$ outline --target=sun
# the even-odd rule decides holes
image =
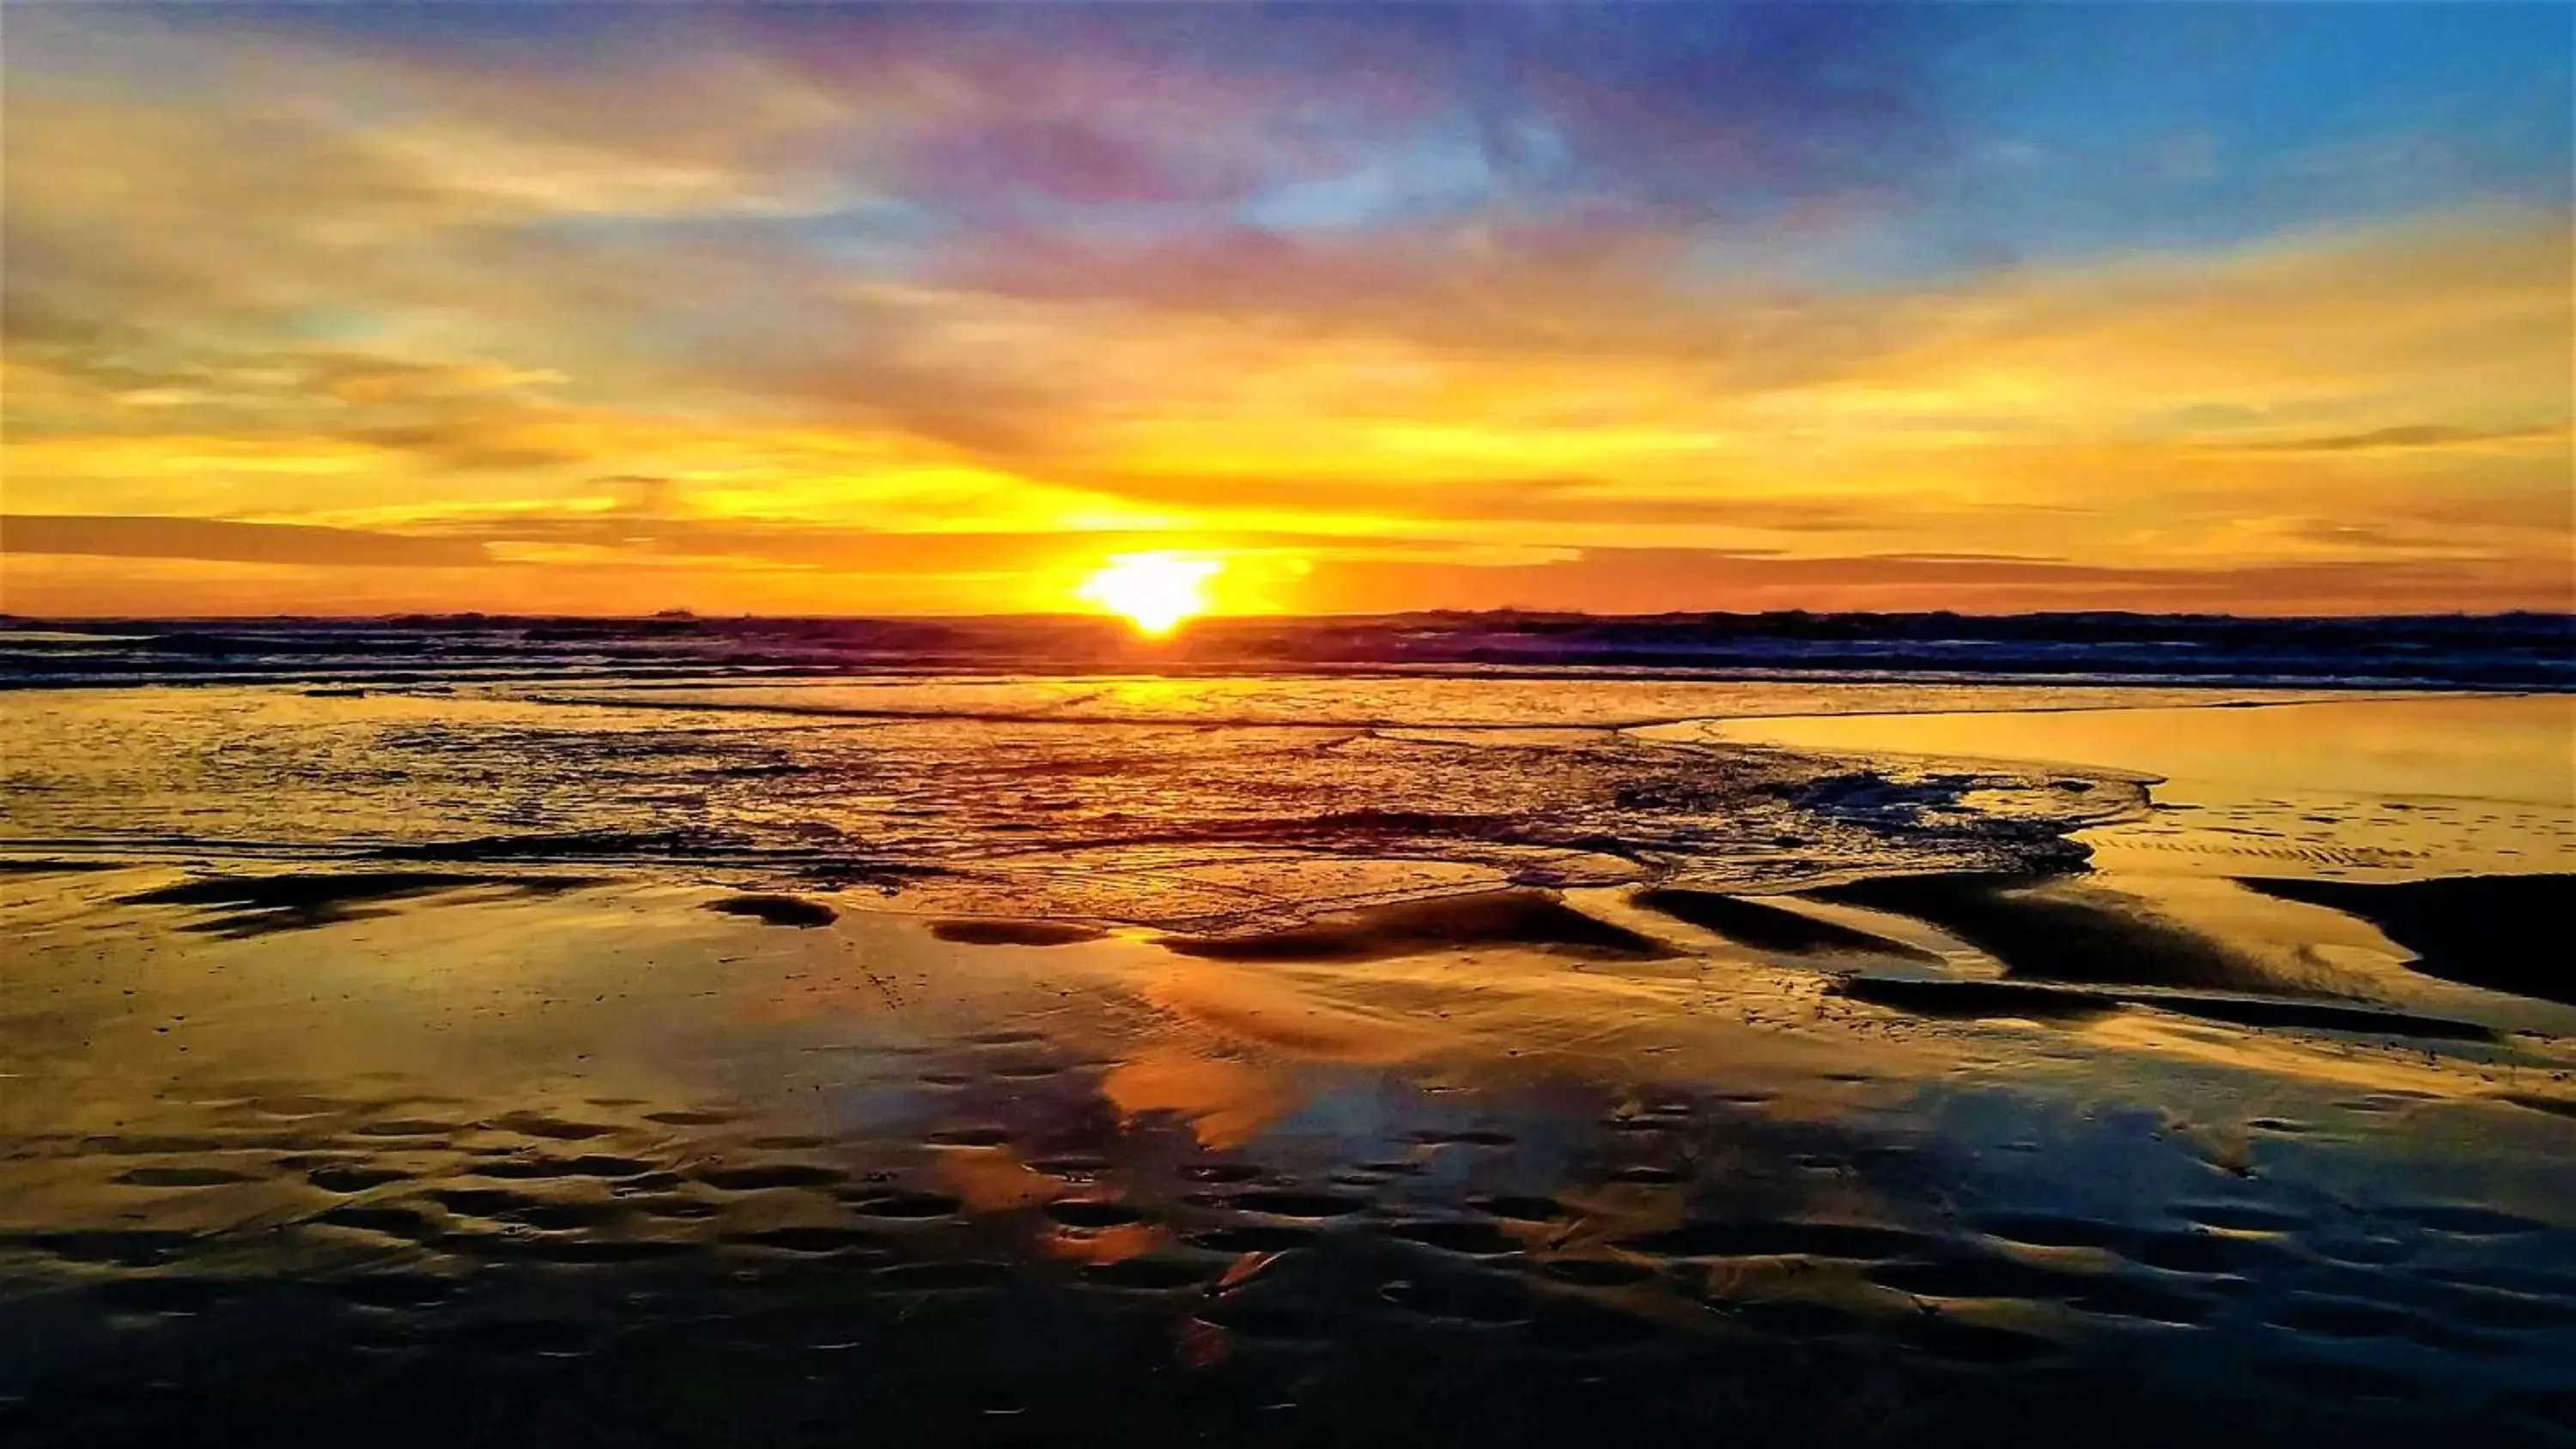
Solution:
[[[1206,584],[1224,569],[1220,560],[1163,552],[1114,556],[1076,589],[1076,596],[1130,620],[1143,632],[1154,637],[1169,634],[1181,621],[1207,611]]]

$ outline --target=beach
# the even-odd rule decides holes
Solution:
[[[0,72],[0,1447],[1163,1449],[2576,1449],[2576,4],[1280,3],[12,4]]]
[[[130,1442],[200,1431],[457,1443],[549,1423],[569,1442],[1539,1443],[1732,1425],[1761,1442],[2163,1443],[2223,1426],[2232,1443],[2406,1443],[2474,1419],[2485,1443],[2560,1443],[2576,1403],[2576,981],[2562,964],[2576,826],[2569,696],[2076,683],[1128,677],[369,686],[211,684],[10,692],[0,1025],[0,1412],[29,1443]]]

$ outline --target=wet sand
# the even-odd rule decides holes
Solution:
[[[1008,908],[1008,892],[901,874],[836,887],[744,865],[484,859],[470,869],[26,847],[0,882],[10,961],[0,1001],[0,1425],[31,1444],[347,1438],[399,1443],[1593,1443],[1640,1436],[1781,1443],[2321,1443],[2566,1443],[2576,1392],[2576,1015],[2550,966],[2570,877],[2545,735],[2499,699],[2465,725],[2444,701],[2264,709],[1785,720],[1687,727],[1761,747],[1848,754],[1744,798],[1900,814],[1961,796],[1887,781],[1957,779],[2053,810],[2153,774],[2149,807],[2051,818],[2092,856],[1998,871],[1940,842],[1910,871],[1858,854],[1733,891],[1681,870],[1556,878],[1371,872],[1307,907],[1209,918]],[[2462,754],[2440,731],[2525,740],[2524,765],[2356,770],[2410,707],[2427,760]],[[1765,861],[1845,816],[1754,818]],[[1624,809],[1680,788],[1659,775],[1622,784]],[[1962,758],[2044,763],[1980,775]]]

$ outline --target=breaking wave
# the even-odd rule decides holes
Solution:
[[[2135,778],[2017,766],[1844,761],[1624,725],[1725,698],[1567,682],[1486,701],[1476,718],[1430,681],[1267,682],[1254,722],[1242,722],[1243,684],[1153,683],[1166,717],[1134,719],[1135,681],[1110,681],[1089,697],[1130,694],[1116,718],[801,717],[704,701],[633,704],[405,694],[316,697],[272,689],[56,693],[14,717],[6,845],[25,852],[424,866],[621,869],[761,888],[898,888],[952,914],[1069,917],[1216,933],[1278,928],[1325,910],[1501,888],[1660,883],[1740,890],[1781,889],[1898,870],[2035,870],[2081,858],[2070,831],[2137,812],[2145,793]],[[1778,708],[1784,700],[1738,689],[1736,702]]]

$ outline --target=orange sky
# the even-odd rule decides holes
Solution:
[[[480,611],[926,613],[1078,610],[1081,580],[1113,555],[1166,550],[1219,561],[1212,599],[1223,610],[2053,608],[2356,612],[2571,606],[2571,252],[2565,185],[2566,56],[2412,15],[2343,14],[2358,60],[2312,56],[2294,17],[2192,17],[2193,6],[2120,11],[2138,47],[2211,45],[2242,69],[2237,90],[2127,72],[2041,15],[1618,7],[1460,38],[1435,8],[1308,15],[1052,9],[1041,26],[1006,28],[944,6],[751,18],[597,8],[516,29],[289,10],[14,12],[7,61],[4,608],[21,614]],[[1628,56],[1695,58],[1647,121],[1620,108],[1666,76]],[[2262,110],[2261,86],[2298,80],[2323,98],[2287,117]],[[2055,73],[1994,59],[2059,49]]]

